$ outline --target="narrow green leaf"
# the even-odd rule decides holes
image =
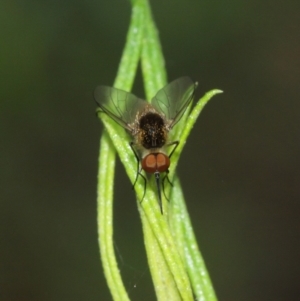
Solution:
[[[179,254],[169,228],[167,221],[168,212],[165,201],[163,205],[164,211],[163,217],[157,209],[157,192],[152,179],[152,184],[148,189],[142,205],[141,216],[143,225],[145,244],[150,268],[158,300],[193,300],[192,289],[182,260]],[[166,84],[166,72],[164,68],[164,61],[157,32],[148,3],[147,4],[148,9],[146,15],[145,33],[143,41],[142,60],[142,68],[146,94],[148,99],[152,98],[160,88]]]
[[[173,202],[170,207],[170,216],[173,216],[170,220],[170,225],[173,234],[176,239],[176,244],[185,263],[186,268],[193,288],[193,292],[197,301],[216,301],[217,299],[207,270],[196,240],[185,203],[179,179],[175,176],[173,181],[174,187],[171,192]]]
[[[105,276],[114,301],[128,301],[129,299],[119,271],[113,245],[113,213],[112,209],[113,203],[113,189],[114,179],[115,157],[115,150],[108,135],[105,131],[101,139],[99,159],[98,184],[97,193],[98,229],[100,253]],[[135,1],[133,6],[130,26],[128,31],[126,44],[124,49],[117,76],[114,85],[119,88],[128,91],[131,89],[136,72],[140,55],[143,31],[144,10],[141,1]],[[118,127],[113,121],[109,120],[102,114],[100,114],[105,121],[105,125],[114,129]],[[125,148],[125,143],[118,146]],[[111,139],[116,136],[110,135]],[[120,131],[125,135],[124,131]],[[118,140],[119,138],[119,134],[117,134]]]

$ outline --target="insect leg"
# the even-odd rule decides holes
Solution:
[[[165,145],[168,146],[174,145],[174,146],[170,154],[169,153],[169,157],[170,159],[172,155],[176,149],[179,144],[179,141],[178,140],[171,142]]]
[[[132,186],[132,188],[133,190],[138,179],[139,174],[143,179],[144,181],[144,193],[142,198],[140,202],[142,202],[145,196],[147,183],[147,179],[145,177],[141,172],[141,169],[139,169],[139,164],[140,160],[137,153],[136,152],[133,146],[134,144],[134,142],[130,142],[130,146],[136,158],[137,162],[137,169],[136,178]]]
[[[167,144],[166,146],[170,146],[174,145],[173,149],[172,150],[169,155],[169,157],[170,159],[172,155],[176,149],[179,144],[179,143],[178,139],[177,141],[174,141]],[[166,174],[163,179],[162,182],[164,188],[164,182],[166,178],[167,178],[167,179],[171,186],[173,186],[173,185],[168,176],[169,170],[168,171],[167,169]]]
[[[167,180],[172,187],[173,187],[173,183],[170,180],[168,176],[169,172],[169,170],[167,170],[165,175],[162,180],[162,189],[165,197],[169,202],[169,198],[166,196],[165,189],[165,181],[167,178]],[[167,144],[166,146],[170,146],[174,145],[173,149],[172,150],[169,155],[169,157],[170,159],[172,155],[176,149],[179,144],[179,143],[178,139],[177,141],[174,141]]]

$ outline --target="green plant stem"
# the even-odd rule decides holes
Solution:
[[[143,210],[140,210],[143,227],[145,244],[150,268],[158,300],[193,300],[191,286],[182,261],[176,247],[167,222],[167,209],[163,217],[157,209],[157,194],[155,186],[153,184],[149,187],[142,205]],[[152,18],[150,7],[148,1],[145,1],[147,10],[146,13],[146,21],[144,29],[144,35],[142,53],[142,69],[147,99],[149,99],[154,96],[156,92],[166,84],[166,72],[164,66],[164,61],[158,36],[156,27]]]
[[[125,301],[129,300],[128,296],[119,271],[113,245],[113,217],[112,213],[113,199],[113,189],[115,161],[115,150],[107,133],[105,131],[101,139],[99,159],[98,184],[97,192],[98,232],[98,238],[102,263],[106,279],[112,295],[113,299],[119,301]],[[130,91],[132,86],[137,67],[140,54],[143,31],[144,10],[140,1],[135,1],[132,10],[131,23],[128,31],[126,44],[124,49],[117,76],[115,80],[114,86],[126,90]],[[106,128],[110,125],[111,121],[103,118]]]
[[[144,84],[146,95],[146,99],[150,100],[157,92],[160,89],[167,84],[167,78],[164,59],[160,43],[157,29],[153,19],[150,6],[148,0],[144,0],[145,10],[145,21],[143,43],[142,51],[141,56],[141,63],[143,75]]]
[[[176,237],[176,241],[177,247],[184,261],[193,288],[193,292],[197,300],[203,300],[216,301],[217,299],[207,270],[196,240],[184,200],[179,179],[175,176],[173,181],[174,187],[171,192],[171,196],[175,195],[176,197],[171,197],[174,201],[170,207],[172,219],[170,219],[170,225],[174,237]]]
[[[113,287],[112,293],[114,300],[126,301],[129,300],[120,275],[118,272],[117,263],[114,252],[113,240],[112,239],[113,234],[112,219],[112,211],[113,189],[112,183],[114,179],[115,159],[115,151],[113,150],[113,146],[106,132],[104,133],[101,139],[101,150],[99,160],[99,165],[100,167],[98,177],[99,182],[98,189],[98,212],[98,224],[99,242],[101,253],[102,263],[107,281],[109,287]]]

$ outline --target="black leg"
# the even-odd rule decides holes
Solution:
[[[135,150],[133,146],[135,144],[132,142],[130,142],[130,146],[136,158],[137,162],[137,167],[136,178],[132,186],[132,188],[133,190],[138,179],[139,174],[143,179],[144,181],[144,193],[142,198],[140,202],[140,204],[143,200],[145,196],[147,183],[147,179],[145,177],[141,172],[141,170],[139,168],[139,163],[140,161],[138,155]]]
[[[132,186],[132,189],[134,189],[134,187],[137,181],[139,173],[140,173],[139,168],[139,163],[140,161],[138,156],[133,146],[134,144],[133,142],[129,142],[131,143],[129,144],[133,153],[134,153],[137,163],[137,167],[136,178]]]
[[[168,176],[169,172],[169,170],[167,170],[165,175],[162,180],[162,187],[163,193],[165,197],[167,200],[168,202],[169,200],[167,196],[166,197],[165,188],[165,182],[166,178],[167,180],[172,187],[173,187],[173,183],[170,180]],[[174,141],[172,142],[167,144],[166,146],[170,146],[174,145],[173,149],[172,150],[169,155],[169,157],[170,159],[172,155],[176,149],[179,144],[179,141]]]
[[[169,157],[170,159],[172,155],[176,149],[179,144],[179,143],[178,139],[177,141],[173,141],[173,142],[167,144],[166,146],[169,146],[174,145],[174,147],[169,155]]]
[[[168,176],[169,170],[167,170],[165,175],[162,180],[162,188],[164,195],[168,202],[169,202],[169,198],[166,196],[165,189],[165,182],[166,178],[168,182],[173,188],[173,184],[170,180]]]

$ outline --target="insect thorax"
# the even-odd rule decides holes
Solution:
[[[163,119],[159,114],[151,112],[149,112],[140,118],[139,127],[139,139],[144,148],[149,149],[161,148],[166,142],[167,136],[167,132],[165,127],[165,123]]]

